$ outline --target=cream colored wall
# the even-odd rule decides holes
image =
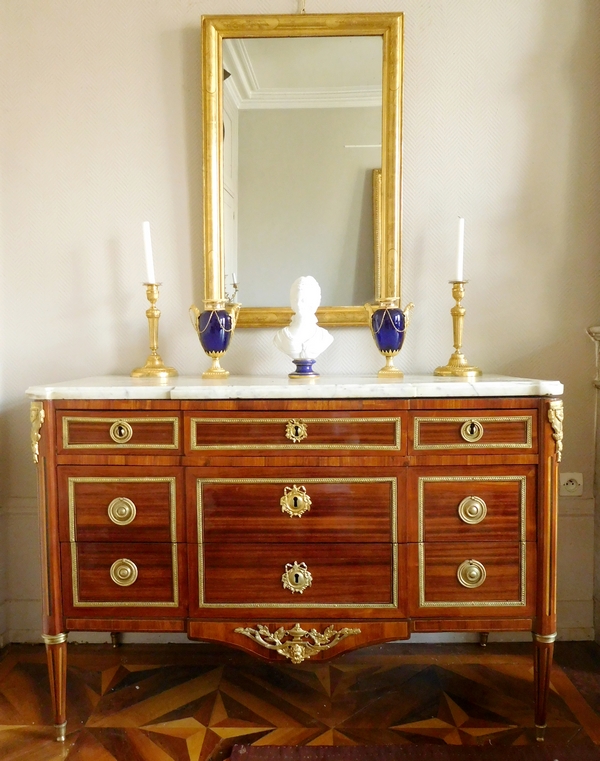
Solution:
[[[34,472],[29,451],[28,412],[23,393],[28,385],[98,374],[128,372],[147,355],[141,222],[151,220],[158,277],[161,281],[161,346],[165,359],[185,374],[199,374],[207,365],[187,318],[188,304],[201,299],[199,20],[201,13],[295,13],[296,0],[44,0],[2,0],[0,7],[0,213],[2,369],[1,422],[5,437],[2,450],[0,519],[9,548],[5,631],[11,640],[39,638],[39,594]],[[458,214],[466,217],[466,355],[489,372],[562,379],[566,386],[565,470],[584,472],[585,497],[560,502],[560,632],[567,637],[592,637],[593,529],[593,348],[583,329],[599,321],[598,253],[600,249],[599,172],[600,3],[592,0],[307,0],[308,12],[404,11],[406,15],[404,170],[403,295],[417,304],[400,364],[407,372],[427,372],[448,358],[451,348],[449,288]],[[318,361],[320,372],[374,372],[382,363],[366,330],[335,330],[335,343]],[[272,347],[269,331],[238,331],[225,363],[233,372],[288,373],[287,360]]]

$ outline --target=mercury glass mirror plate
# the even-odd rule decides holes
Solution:
[[[239,284],[238,300],[242,303],[237,327],[281,326],[290,322],[289,285],[300,275],[312,274],[321,283],[324,305],[317,312],[321,325],[368,325],[368,315],[363,302],[400,297],[400,251],[402,14],[365,14],[361,15],[215,16],[203,17],[203,131],[204,191],[203,196],[205,303],[224,302],[235,293],[234,282]]]

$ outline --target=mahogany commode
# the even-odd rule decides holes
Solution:
[[[562,445],[562,386],[556,382],[484,378],[480,381],[416,378],[394,383],[347,378],[307,386],[255,379],[214,384],[184,379],[162,385],[111,378],[32,388],[32,449],[38,462],[44,579],[43,622],[59,740],[66,731],[66,640],[68,631],[147,632],[186,632],[190,638],[229,644],[265,658],[318,659],[379,642],[409,638],[412,632],[533,631],[535,644],[536,724],[542,737],[555,633],[556,476]]]

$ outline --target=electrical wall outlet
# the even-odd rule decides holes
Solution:
[[[582,496],[583,492],[583,478],[582,473],[565,473],[561,472],[559,476],[559,496]]]

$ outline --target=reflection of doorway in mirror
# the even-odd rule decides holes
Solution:
[[[238,110],[232,95],[232,84],[230,78],[226,78],[223,85],[223,205],[225,293],[231,297],[235,290],[233,285],[238,268],[238,132],[239,127]]]
[[[322,284],[324,306],[359,305],[374,299],[373,169],[381,166],[382,113],[381,104],[382,38],[337,38],[224,40],[222,58],[230,76],[238,110],[238,147],[237,242],[240,301],[246,306],[286,306],[288,283],[309,272]],[[229,247],[225,229],[225,251]]]

